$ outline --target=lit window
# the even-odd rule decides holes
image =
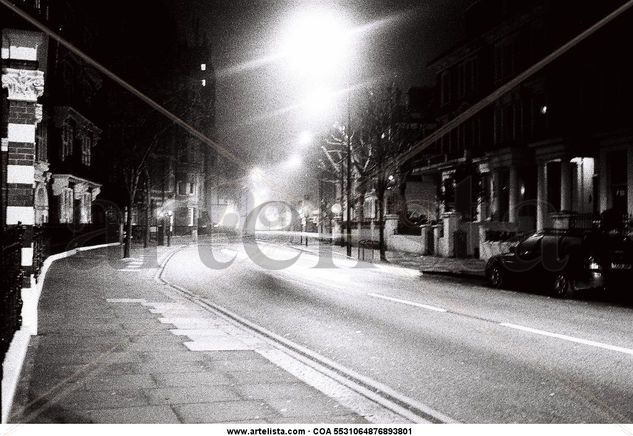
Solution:
[[[82,163],[87,166],[91,166],[91,157],[92,141],[90,137],[86,136],[85,135],[82,139]]]
[[[193,208],[188,208],[189,210],[188,209],[189,226],[193,226],[194,225],[195,215],[195,209]]]
[[[64,188],[61,195],[60,208],[60,223],[72,223],[74,214],[73,209],[73,202],[74,194],[73,190],[69,188]]]
[[[202,81],[202,86],[205,87],[206,85],[206,79],[202,79],[201,83]]]
[[[206,64],[202,63],[204,64],[201,64],[201,71],[206,71]]]

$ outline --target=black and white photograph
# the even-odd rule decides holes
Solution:
[[[1,63],[0,116],[0,435],[5,436],[99,432],[222,435],[402,435],[523,432],[633,435],[633,61],[633,0],[0,0]],[[150,424],[207,424],[200,426],[154,426]],[[532,427],[525,424],[573,424]]]

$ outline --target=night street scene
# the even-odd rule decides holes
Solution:
[[[205,434],[410,435],[440,429],[506,433],[507,427],[420,426],[416,424],[604,424],[599,427],[539,426],[537,431],[633,435],[633,66],[633,0],[0,0],[1,63],[0,120],[0,359],[2,435],[56,430],[27,424],[213,424]]]

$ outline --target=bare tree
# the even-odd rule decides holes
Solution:
[[[161,138],[171,125],[167,124],[156,130],[150,135],[146,134],[152,123],[148,118],[142,123],[138,123],[138,117],[135,121],[127,122],[123,119],[118,120],[108,127],[112,131],[118,133],[119,138],[114,144],[116,151],[116,174],[121,177],[122,185],[126,195],[126,208],[127,212],[125,226],[124,257],[130,257],[132,234],[132,212],[140,189],[144,181],[147,191],[150,182],[147,165],[150,154],[157,146]]]
[[[385,219],[385,198],[387,190],[391,182],[394,163],[400,154],[404,144],[397,128],[398,111],[400,107],[400,91],[393,85],[378,90],[374,89],[368,91],[360,114],[360,126],[357,140],[358,148],[356,154],[360,170],[361,185],[373,186],[377,198],[380,260],[386,260],[386,249],[384,229]]]
[[[346,184],[363,179],[369,173],[371,161],[369,156],[359,142],[359,129],[352,129],[337,123],[332,130],[323,138],[321,149],[323,153],[322,157],[319,161],[319,167],[322,172],[322,178],[327,177],[329,182],[338,184],[340,191],[340,204],[343,205],[346,192]],[[355,183],[357,202],[360,207],[358,216],[362,219],[362,207],[365,193],[363,184]],[[346,178],[348,161],[351,165],[350,173],[353,180],[347,181]],[[349,161],[347,158],[348,149],[348,143],[351,154]]]

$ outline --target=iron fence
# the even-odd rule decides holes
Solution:
[[[50,249],[48,239],[45,235],[45,231],[43,227],[38,226],[33,228],[33,255],[32,272],[35,279],[39,278],[43,265],[44,261],[48,255]]]
[[[21,291],[24,274],[21,263],[22,252],[24,233],[24,228],[20,225],[3,228],[1,239],[1,244],[2,248],[0,256],[0,264],[2,272],[0,276],[0,365],[4,360],[4,358],[15,333],[20,328],[22,323],[21,314],[23,302],[21,296]]]
[[[595,229],[599,226],[600,222],[600,217],[592,213],[583,213],[581,214],[575,214],[570,217],[569,226],[570,229],[589,230]]]

